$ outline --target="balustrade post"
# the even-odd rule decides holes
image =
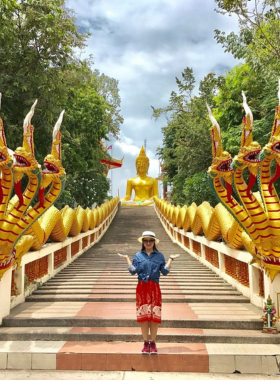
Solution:
[[[0,326],[2,323],[3,318],[9,315],[10,314],[11,296],[11,292],[12,272],[12,268],[9,268],[4,274],[1,280],[0,281]]]
[[[195,253],[193,250],[193,241],[190,237],[189,240],[189,248],[191,252]]]
[[[251,289],[253,294],[259,294],[259,269],[251,265],[249,267],[249,280],[251,285]]]
[[[218,251],[219,266],[221,273],[225,273],[225,255],[221,252]]]
[[[71,261],[72,256],[71,255],[71,245],[70,243],[67,247],[67,262],[70,263]]]
[[[48,274],[52,274],[54,270],[54,252],[52,252],[52,253],[48,255]]]
[[[201,256],[205,261],[206,257],[206,251],[205,253],[206,249],[206,248],[204,244],[201,244]]]
[[[24,294],[24,265],[22,265],[22,266],[14,271],[14,277],[16,285],[18,289],[19,294]]]

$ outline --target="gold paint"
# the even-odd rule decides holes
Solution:
[[[130,200],[132,195],[134,189],[135,195],[133,202],[141,202],[152,201],[154,196],[158,196],[158,183],[156,179],[147,176],[149,167],[149,158],[147,157],[143,146],[141,147],[140,153],[135,162],[136,166],[137,176],[133,178],[127,180],[126,195],[122,200],[122,202],[126,202]]]

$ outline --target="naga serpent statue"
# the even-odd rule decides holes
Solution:
[[[213,127],[212,131],[213,161],[208,171],[211,185],[220,201],[239,224],[242,229],[235,237],[241,240],[254,259],[258,260],[268,273],[272,281],[280,269],[280,248],[279,244],[280,230],[280,202],[273,183],[280,175],[279,161],[280,157],[280,140],[279,136],[280,128],[280,106],[276,108],[275,118],[269,143],[262,150],[259,144],[253,141],[253,116],[247,104],[245,95],[243,93],[243,104],[246,114],[243,120],[243,127],[240,151],[232,162],[231,156],[222,149],[220,128],[209,109],[209,114]],[[259,185],[262,197],[251,192],[259,171]],[[275,158],[277,164],[275,174],[271,176],[271,165]],[[244,179],[245,168],[249,170],[249,179],[248,185]],[[232,194],[232,182],[240,200],[236,200]],[[260,160],[257,158],[261,152]]]
[[[194,203],[190,206],[174,206],[156,197],[154,198],[156,205],[169,222],[178,228],[187,231],[191,231],[196,235],[204,235],[208,240],[213,241],[223,238],[226,244],[233,249],[241,249],[245,247],[252,256],[252,262],[258,262],[260,266],[264,268],[272,281],[280,270],[280,201],[274,186],[274,181],[280,177],[280,105],[276,108],[275,117],[269,142],[265,146],[262,150],[259,144],[253,141],[253,115],[247,103],[245,95],[243,93],[243,104],[246,114],[243,120],[243,126],[240,149],[238,155],[232,159],[231,154],[223,150],[220,127],[208,106],[209,116],[213,127],[211,132],[212,140],[212,164],[208,170],[210,185],[219,201],[218,205],[214,209],[207,201],[198,206]],[[253,193],[252,188],[258,178],[259,192]],[[249,179],[247,184],[245,177],[245,172],[249,172]],[[276,169],[273,175],[273,161],[276,161]],[[233,187],[237,193],[235,197],[232,192]],[[280,89],[278,95],[280,104]]]
[[[47,170],[43,172],[43,180],[42,175],[41,167],[35,159],[33,140],[33,128],[31,121],[37,101],[36,101],[25,119],[23,125],[23,143],[22,147],[17,148],[13,155],[14,159],[9,155],[4,132],[3,122],[0,119],[0,216],[1,227],[0,230],[0,279],[7,270],[12,266],[15,261],[19,267],[23,255],[29,250],[33,243],[33,237],[26,233],[36,221],[52,204],[57,198],[61,191],[65,177],[65,172],[57,178],[53,180],[53,184],[45,197],[44,195],[44,189],[50,184],[49,173],[58,172],[53,161],[47,156],[45,162],[45,166]],[[60,138],[59,127],[55,127],[57,141],[53,143],[53,149],[52,154],[57,158],[59,154]],[[24,174],[28,175],[28,183],[25,190],[22,193],[21,186],[21,181]],[[36,195],[38,191],[39,201],[34,207],[29,207]],[[14,183],[16,196],[10,199]],[[62,119],[62,114],[61,116],[60,124]]]
[[[33,128],[31,125],[31,119],[34,113],[35,103],[24,121],[23,128],[24,132],[23,141],[23,147],[17,149],[14,156],[15,161],[13,165],[13,158],[9,155],[6,143],[2,119],[0,124],[1,132],[1,157],[0,168],[1,172],[0,195],[1,230],[0,231],[0,279],[4,273],[12,264],[13,260],[20,260],[20,257],[29,249],[32,244],[32,237],[27,236],[23,236],[26,230],[26,225],[19,224],[21,220],[25,221],[23,217],[26,210],[35,195],[41,180],[41,171],[39,165],[34,158],[33,139]],[[12,201],[10,199],[14,181],[15,181],[15,192],[19,194],[19,189],[21,185],[21,179],[25,171],[29,177],[29,182],[25,191],[20,197],[16,196]]]

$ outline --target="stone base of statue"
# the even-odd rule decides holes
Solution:
[[[263,333],[274,334],[278,334],[278,330],[275,328],[269,328],[263,327],[262,333],[263,331]]]
[[[126,201],[122,200],[121,202],[121,206],[150,206],[154,204],[153,200],[139,201],[134,201],[130,200]]]

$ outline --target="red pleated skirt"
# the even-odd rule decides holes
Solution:
[[[136,308],[137,322],[154,321],[152,322],[161,323],[161,312],[162,300],[161,291],[159,285],[160,284],[150,280],[148,282],[140,281],[137,286],[136,291]]]

